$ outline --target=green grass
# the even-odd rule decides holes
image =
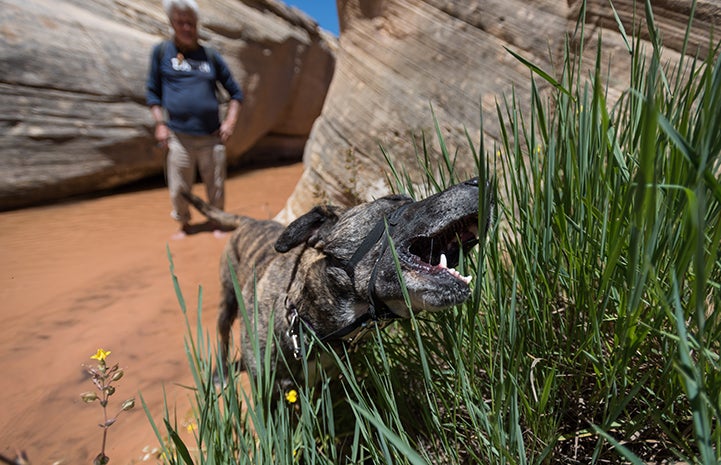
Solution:
[[[198,302],[196,332],[189,323],[186,350],[193,377],[198,428],[194,445],[185,444],[176,433],[178,426],[167,407],[161,429],[151,417],[167,463],[219,464],[364,463],[481,463],[486,464],[646,462],[664,460],[711,464],[721,461],[721,260],[718,249],[721,242],[721,73],[717,44],[710,44],[708,55],[672,63],[661,62],[662,45],[647,1],[645,26],[653,44],[646,55],[635,36],[625,36],[632,58],[627,90],[617,102],[608,103],[600,55],[588,74],[571,46],[586,41],[580,20],[576,40],[568,42],[560,70],[544,70],[518,55],[533,75],[531,100],[523,112],[513,93],[498,103],[496,117],[502,123],[503,135],[493,148],[467,138],[482,179],[496,173],[498,215],[485,246],[464,260],[465,273],[474,274],[474,294],[466,304],[436,315],[423,314],[374,334],[356,353],[334,356],[334,374],[317,369],[318,384],[298,386],[298,402],[271,408],[269,399],[273,378],[270,356],[260,357],[259,378],[251,381],[254,405],[234,382],[221,391],[212,386],[212,367],[217,351],[199,322],[203,302]],[[466,177],[455,171],[454,154],[436,131],[441,158],[433,158],[425,135],[412,146],[426,175],[419,186],[405,170],[390,165],[388,179],[395,190],[415,195],[424,190],[435,191]],[[180,289],[176,288],[187,323],[188,316]]]

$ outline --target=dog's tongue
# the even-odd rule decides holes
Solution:
[[[453,268],[448,268],[447,263],[447,258],[445,254],[441,253],[440,258],[439,267],[444,269],[448,271],[452,275],[458,279],[468,284],[472,281],[472,276],[462,276],[458,271]]]

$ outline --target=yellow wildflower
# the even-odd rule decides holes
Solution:
[[[105,361],[107,357],[111,354],[111,351],[106,351],[101,348],[100,347],[96,353],[89,358],[94,359],[103,362]]]
[[[295,389],[291,389],[285,393],[285,398],[288,403],[293,404],[297,402],[298,398],[298,394],[296,390]]]

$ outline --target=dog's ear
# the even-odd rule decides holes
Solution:
[[[319,238],[317,234],[323,226],[333,225],[338,219],[340,208],[328,205],[323,205],[315,207],[307,213],[299,217],[288,225],[286,229],[280,235],[275,244],[275,250],[280,253],[284,253],[303,243],[307,243],[312,246],[316,243]]]

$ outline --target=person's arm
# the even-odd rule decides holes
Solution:
[[[214,52],[215,56],[214,62],[216,67],[217,79],[230,95],[230,99],[227,110],[226,116],[221,125],[219,133],[222,142],[226,143],[229,138],[233,133],[241,106],[244,99],[244,95],[240,87],[233,77],[227,64],[219,53]]]
[[[152,116],[155,122],[155,138],[159,146],[163,148],[167,146],[168,139],[170,135],[170,131],[168,127],[164,118],[164,113],[162,107],[159,105],[152,105],[150,109]]]
[[[233,133],[238,117],[241,105],[241,102],[237,100],[230,100],[227,111],[226,116],[222,123],[220,127],[219,134],[222,142],[226,143],[227,141]]]
[[[167,142],[170,134],[170,130],[167,126],[163,109],[161,105],[162,86],[160,72],[160,63],[163,46],[160,44],[155,46],[151,54],[148,77],[146,83],[146,101],[150,109],[151,114],[155,123],[155,128],[154,135],[157,142],[158,146],[163,147],[167,146]]]

